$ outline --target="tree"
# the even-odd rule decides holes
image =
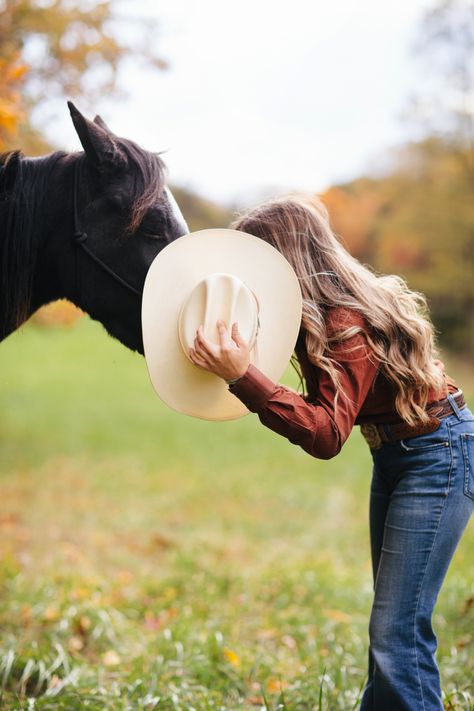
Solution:
[[[426,66],[417,100],[417,118],[422,123],[424,135],[422,139],[402,147],[397,152],[391,169],[384,178],[377,180],[360,178],[348,184],[332,188],[324,197],[329,207],[332,223],[353,253],[382,273],[398,273],[406,278],[410,287],[425,293],[429,301],[434,322],[439,331],[441,342],[451,349],[469,352],[474,345],[474,281],[472,277],[474,246],[474,202],[472,195],[474,184],[474,0],[436,0],[422,18],[418,31],[417,56]]]
[[[372,261],[374,254],[373,238],[379,216],[383,211],[385,201],[381,190],[379,181],[368,178],[360,178],[350,183],[340,186],[334,186],[328,189],[322,197],[329,211],[330,217],[335,230],[351,254],[363,261]]]
[[[419,91],[415,104],[418,116],[428,128],[430,134],[436,133],[451,143],[456,152],[461,165],[470,179],[474,182],[474,0],[438,0],[425,13],[420,23],[417,42],[415,47],[417,56],[426,67],[424,74],[423,89]]]
[[[25,65],[20,61],[18,55],[13,55],[10,61],[0,56],[0,150],[6,148],[8,142],[15,134],[19,123],[23,117],[21,107],[21,84],[27,69]]]
[[[194,231],[209,228],[228,226],[234,215],[231,209],[216,203],[182,187],[173,186],[173,194],[181,209],[186,218],[190,231]]]
[[[420,142],[410,144],[400,149],[396,166],[390,174],[381,179],[358,179],[348,184],[331,188],[323,197],[330,211],[331,223],[353,254],[371,265],[380,273],[398,273],[406,279],[411,288],[425,293],[429,301],[434,322],[439,331],[442,343],[451,349],[468,352],[474,345],[474,281],[472,277],[474,246],[474,202],[472,198],[472,184],[459,162],[458,154],[450,142],[433,137]]]
[[[25,148],[45,148],[38,133],[34,131],[36,111],[58,96],[80,98],[83,105],[92,104],[103,94],[117,92],[117,72],[121,64],[131,56],[163,70],[168,65],[156,51],[157,24],[154,20],[139,18],[127,12],[134,5],[132,0],[2,0],[0,19],[0,148],[9,147],[15,136]]]

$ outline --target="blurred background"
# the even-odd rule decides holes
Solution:
[[[185,709],[355,709],[365,677],[366,629],[371,597],[367,509],[371,457],[356,431],[337,459],[327,463],[311,459],[248,417],[233,423],[204,423],[166,410],[150,390],[143,360],[120,346],[70,304],[63,301],[44,307],[0,348],[0,534],[0,708]],[[27,156],[80,148],[65,105],[70,98],[90,117],[100,113],[112,129],[151,150],[164,151],[171,187],[192,230],[228,224],[238,211],[285,191],[301,190],[320,195],[329,208],[332,224],[351,253],[380,272],[402,274],[412,288],[426,293],[447,369],[473,402],[472,350],[474,345],[474,3],[470,0],[368,0],[223,2],[216,0],[0,0],[0,152],[21,147]],[[472,709],[473,550],[471,529],[463,540],[442,592],[436,617],[446,709]]]
[[[474,289],[473,268],[474,202],[471,195],[474,179],[474,68],[472,3],[465,0],[414,0],[410,3],[336,0],[330,3],[298,0],[293,4],[244,1],[235,6],[211,0],[192,3],[185,0],[80,2],[2,0],[0,23],[1,96],[0,103],[0,148],[23,147],[25,153],[36,155],[52,149],[76,150],[80,147],[66,111],[65,98],[72,98],[85,111],[102,114],[116,133],[133,138],[147,149],[164,151],[170,179],[191,229],[226,225],[234,212],[269,196],[296,189],[319,193],[329,206],[333,226],[354,255],[383,272],[397,272],[406,277],[411,287],[427,294],[443,346],[467,354],[474,344]]]

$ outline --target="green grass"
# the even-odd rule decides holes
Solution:
[[[161,709],[185,710],[292,709],[355,709],[365,676],[366,628],[372,598],[367,517],[370,453],[356,429],[339,457],[328,462],[316,461],[260,425],[253,415],[234,422],[212,423],[186,418],[164,407],[151,389],[143,360],[109,339],[101,328],[85,319],[69,330],[41,330],[31,324],[1,344],[0,501],[0,709]],[[443,686],[447,709],[472,709],[472,609],[473,531],[471,527],[460,545],[443,588],[435,614]]]

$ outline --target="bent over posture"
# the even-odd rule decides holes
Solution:
[[[271,381],[250,362],[248,345],[240,337],[236,323],[229,335],[223,322],[219,322],[220,346],[208,341],[200,327],[189,355],[195,364],[227,380],[230,390],[267,426],[317,458],[328,459],[338,454],[354,425],[359,425],[370,447],[373,463],[370,505],[370,530],[375,594],[369,629],[369,673],[360,708],[364,711],[442,711],[440,680],[435,658],[436,640],[431,621],[434,605],[452,557],[474,507],[474,418],[456,384],[444,373],[444,366],[437,358],[433,332],[423,295],[410,291],[398,276],[378,276],[351,256],[332,233],[325,207],[313,198],[291,196],[264,203],[240,217],[232,227],[266,240],[286,257],[298,276],[304,300],[300,333],[294,353],[305,390],[303,395]]]

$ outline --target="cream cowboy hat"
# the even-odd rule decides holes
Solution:
[[[235,419],[249,413],[247,408],[230,392],[224,380],[194,365],[188,356],[188,348],[192,346],[197,329],[202,323],[206,338],[219,343],[215,321],[222,318],[230,332],[232,323],[238,322],[240,336],[251,345],[251,362],[270,378],[277,382],[286,369],[295,345],[301,323],[302,297],[298,280],[291,266],[281,253],[261,239],[243,232],[229,229],[207,229],[185,235],[166,246],[153,261],[145,281],[142,303],[142,325],[145,357],[152,384],[161,399],[173,409],[185,414],[209,420]]]

